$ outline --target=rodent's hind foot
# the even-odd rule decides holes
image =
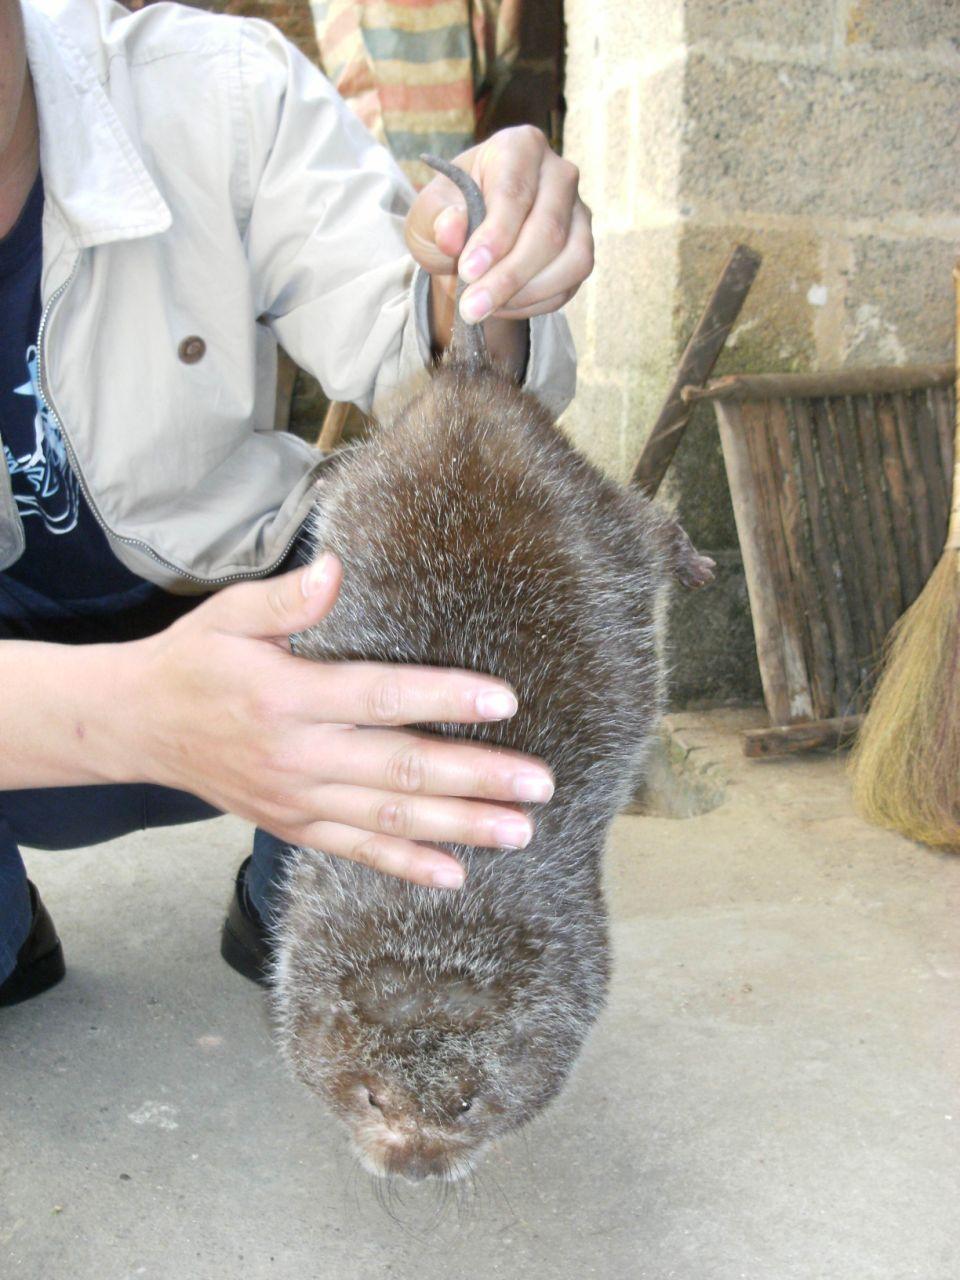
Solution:
[[[713,581],[716,562],[711,558],[699,553],[682,527],[674,521],[670,530],[670,561],[673,573],[682,586],[688,589],[697,589]]]
[[[701,555],[695,552],[675,568],[675,575],[680,583],[687,589],[698,589],[714,580],[716,563],[712,558]]]

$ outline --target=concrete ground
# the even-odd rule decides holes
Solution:
[[[569,1088],[543,1118],[487,1156],[474,1200],[435,1219],[429,1188],[411,1187],[397,1221],[386,1215],[320,1105],[286,1077],[273,1050],[260,992],[224,966],[217,953],[219,924],[249,833],[233,819],[124,839],[90,851],[28,855],[29,867],[60,929],[70,969],[65,983],[44,997],[0,1013],[0,1274],[7,1280],[120,1280],[125,1277],[314,1280],[631,1277],[670,1280],[956,1280],[960,1267],[960,863],[864,825],[852,815],[840,760],[827,754],[758,764],[741,759],[735,730],[757,715],[730,712],[676,718],[692,762],[717,761],[728,780],[721,807],[693,819],[623,816],[614,827],[607,868],[617,967],[610,1002]]]

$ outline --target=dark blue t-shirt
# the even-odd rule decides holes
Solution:
[[[107,608],[115,597],[118,603],[162,593],[128,570],[113,554],[104,534],[79,489],[60,431],[42,404],[37,381],[37,342],[40,317],[41,229],[44,195],[39,176],[16,225],[0,242],[0,437],[27,544],[23,555],[0,576],[10,578],[9,589],[18,583],[47,602],[97,601]]]

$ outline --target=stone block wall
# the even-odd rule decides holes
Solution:
[[[742,240],[764,254],[764,264],[717,370],[775,371],[949,359],[953,338],[951,266],[960,249],[960,5],[951,0],[566,0],[567,46],[565,154],[580,166],[597,238],[597,268],[570,308],[580,359],[580,391],[564,422],[584,450],[615,475],[626,476],[641,448],[687,337],[732,246]],[[673,697],[676,703],[759,697],[759,683],[735,528],[712,411],[706,407],[692,422],[663,489],[698,545],[719,559],[718,586],[678,600],[672,615]]]

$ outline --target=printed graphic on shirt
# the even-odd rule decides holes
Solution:
[[[40,396],[37,369],[37,347],[33,345],[26,350],[28,381],[14,389],[14,394],[34,397],[35,408],[33,448],[17,458],[5,443],[4,448],[6,463],[11,477],[13,492],[21,518],[38,517],[51,534],[67,534],[76,527],[79,514],[79,495],[77,479],[70,465],[62,437]]]

